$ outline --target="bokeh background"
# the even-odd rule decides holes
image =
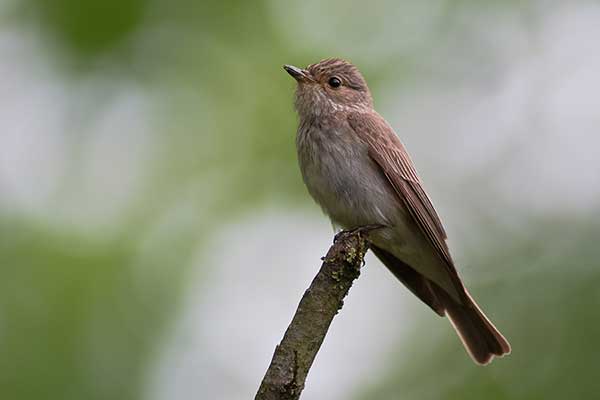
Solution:
[[[303,399],[536,399],[593,398],[599,397],[600,279],[600,4],[595,1],[335,1],[47,0],[1,0],[0,13],[0,399],[145,399],[251,399],[297,304],[331,242],[332,227],[306,194],[296,164],[294,144],[296,119],[292,106],[294,83],[281,67],[285,62],[302,66],[335,55],[357,63],[370,84],[378,110],[390,121],[408,147],[449,231],[451,250],[472,293],[513,344],[513,354],[482,369],[470,361],[448,323],[417,301],[372,256],[331,328],[308,379]]]

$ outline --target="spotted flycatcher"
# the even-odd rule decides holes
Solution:
[[[479,364],[487,364],[495,357],[510,353],[511,349],[507,341],[484,314],[469,294],[458,274],[448,249],[445,230],[405,148],[389,124],[374,110],[371,94],[363,77],[355,66],[341,59],[327,59],[303,69],[288,65],[283,67],[297,82],[295,106],[299,116],[299,127],[297,133],[297,152],[302,176],[310,194],[337,226],[347,229],[370,225],[383,226],[369,233],[372,251],[403,284],[440,316],[448,316],[470,356]]]

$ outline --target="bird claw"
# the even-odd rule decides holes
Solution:
[[[346,230],[343,230],[337,233],[334,237],[334,243],[338,241],[342,237],[346,235],[355,234],[367,234],[374,230],[380,229],[385,227],[385,225],[379,224],[369,224]]]

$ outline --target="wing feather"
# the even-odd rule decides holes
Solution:
[[[370,157],[378,164],[399,197],[422,232],[438,255],[447,267],[457,288],[464,288],[457,273],[446,242],[447,236],[440,219],[429,197],[424,189],[420,178],[407,151],[393,130],[382,117],[375,113],[352,113],[347,116],[349,124],[363,142],[368,145]]]

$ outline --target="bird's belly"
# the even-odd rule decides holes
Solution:
[[[338,149],[327,152],[323,152],[308,162],[301,162],[301,167],[305,183],[311,195],[335,223],[346,229],[371,224],[394,225],[399,217],[402,209],[394,192],[386,178],[377,168],[366,152],[358,147],[347,149]]]
[[[408,263],[418,270],[428,269],[428,265],[439,263],[430,249],[411,217],[406,211],[387,179],[376,167],[366,160],[360,161],[361,173],[352,173],[357,167],[354,161],[345,159],[339,162],[335,171],[322,168],[307,175],[305,179],[308,189],[312,196],[329,216],[333,223],[345,229],[351,229],[357,227],[374,224],[380,224],[386,227],[370,233],[371,241],[377,246],[387,250],[400,259]],[[429,271],[425,271],[427,276],[431,275]]]

